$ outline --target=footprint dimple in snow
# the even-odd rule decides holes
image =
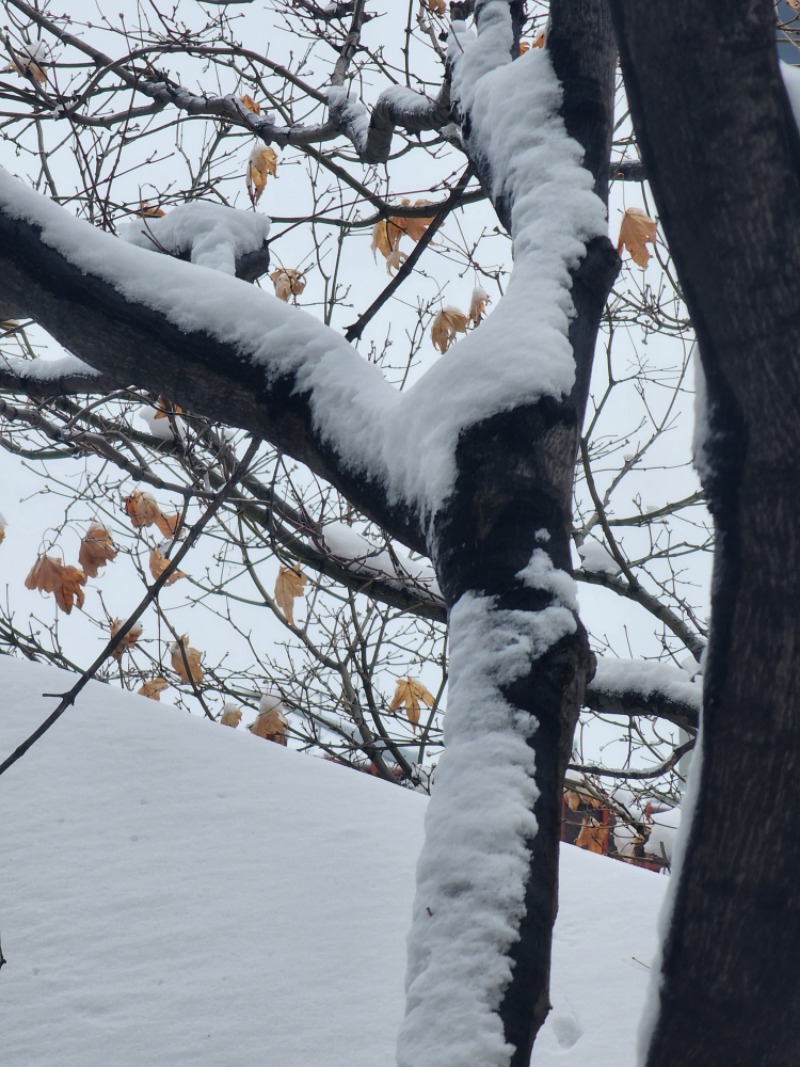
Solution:
[[[560,1047],[567,1049],[573,1047],[581,1037],[583,1032],[577,1021],[574,1017],[566,1016],[559,1016],[553,1019],[552,1026],[557,1040]]]

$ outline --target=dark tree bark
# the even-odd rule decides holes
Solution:
[[[800,886],[800,839],[793,825],[800,760],[800,538],[797,501],[800,413],[800,140],[778,69],[773,4],[768,0],[732,0],[724,8],[682,0],[661,4],[616,0],[613,5],[624,75],[640,147],[698,338],[707,388],[709,425],[700,470],[717,529],[711,636],[705,680],[702,757],[696,809],[663,954],[660,1011],[646,1060],[648,1067],[756,1067],[795,1067],[800,1061]]]
[[[526,587],[518,577],[537,541],[536,531],[547,530],[546,550],[556,568],[571,574],[570,537],[576,458],[600,316],[618,269],[618,257],[606,238],[593,240],[571,281],[576,314],[569,332],[576,365],[576,385],[569,399],[561,402],[548,398],[474,426],[462,436],[457,455],[459,474],[455,496],[436,524],[435,561],[445,597],[450,605],[471,590],[496,597],[497,607],[537,613],[552,603],[552,595]],[[529,674],[503,694],[511,705],[535,717],[539,725],[530,742],[535,752],[537,786],[541,793],[534,810],[539,830],[529,845],[531,854],[526,893],[526,913],[510,953],[515,968],[500,1011],[507,1041],[515,1048],[511,1067],[528,1065],[535,1038],[549,1011],[549,980],[552,931],[557,911],[561,794],[575,726],[585,688],[594,671],[585,631],[580,628],[530,664]],[[562,114],[568,132],[581,143],[598,193],[606,198],[612,122],[615,51],[610,17],[604,0],[562,0],[553,4],[548,48],[564,91]],[[497,203],[498,216],[508,223],[512,205]],[[491,160],[472,159],[477,171],[491,167]]]

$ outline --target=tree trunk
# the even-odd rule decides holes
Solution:
[[[707,426],[700,450],[700,470],[717,529],[710,642],[705,679],[702,755],[695,810],[663,952],[660,1005],[646,1062],[648,1066],[795,1067],[800,1061],[800,887],[800,839],[792,824],[800,765],[800,527],[797,500],[800,441],[800,307],[796,293],[800,263],[800,141],[778,70],[773,4],[767,0],[734,0],[723,11],[685,0],[663,5],[617,0],[613,5],[624,74],[639,144],[698,337],[707,389]]]

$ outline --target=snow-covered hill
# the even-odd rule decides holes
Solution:
[[[0,934],[7,963],[0,971],[0,1028],[3,1067],[372,1067],[391,1064],[403,1006],[404,945],[426,804],[423,797],[159,704],[94,683],[43,739],[0,779]],[[636,1021],[645,997],[655,945],[655,917],[667,880],[566,846],[562,848],[562,901],[555,948],[553,1009],[536,1049],[535,1067],[633,1067]],[[55,701],[40,695],[69,689],[70,677],[53,669],[0,657],[0,756],[5,757],[53,708]]]

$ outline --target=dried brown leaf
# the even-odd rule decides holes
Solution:
[[[617,249],[618,253],[622,254],[625,249],[638,266],[646,268],[649,261],[650,253],[645,245],[649,244],[655,245],[657,235],[657,224],[641,209],[633,207],[625,210],[621,225]]]
[[[249,157],[246,179],[247,188],[251,203],[255,207],[262,195],[266,186],[268,175],[277,178],[277,166],[278,158],[274,150],[270,147],[256,147]]]
[[[444,307],[433,320],[431,331],[431,340],[443,355],[448,349],[458,333],[465,333],[469,322],[469,317],[454,307]]]
[[[253,100],[254,99],[245,93],[240,99],[241,102],[248,111],[257,115],[261,113],[261,106]]]
[[[473,291],[468,315],[469,319],[473,326],[478,326],[485,314],[486,305],[492,302],[488,293],[482,287],[476,286]]]
[[[144,682],[140,689],[136,692],[141,695],[160,702],[160,694],[164,689],[168,688],[170,683],[162,677],[157,677]]]
[[[445,16],[447,8],[446,5],[446,0],[426,0],[427,9],[433,14],[441,16]]]
[[[37,589],[44,592],[53,593],[59,608],[67,614],[71,613],[73,606],[77,603],[78,608],[82,608],[85,598],[82,587],[86,582],[86,575],[79,569],[62,563],[55,559],[43,554],[37,560],[25,580],[25,587],[31,590]]]
[[[158,218],[166,216],[164,210],[157,205],[150,205],[147,201],[143,201],[136,213],[138,217],[147,218]]]
[[[156,524],[161,513],[156,501],[149,493],[142,491],[135,491],[124,500],[124,509],[131,521],[132,526],[136,529]]]
[[[286,746],[287,742],[286,732],[288,724],[282,702],[279,696],[267,693],[261,698],[258,717],[250,727],[250,731],[256,736]]]
[[[7,524],[3,516],[0,514],[0,544],[4,541],[6,533],[6,528]]]
[[[220,724],[236,729],[240,723],[242,718],[242,710],[231,704],[226,703],[219,720]]]
[[[113,658],[120,660],[124,651],[130,651],[137,643],[143,632],[143,626],[140,624],[132,626],[121,640],[120,644],[115,649],[112,654]],[[123,625],[123,621],[116,617],[110,624],[110,636],[114,638]]]
[[[403,706],[407,718],[416,733],[416,728],[420,718],[421,702],[431,709],[435,703],[435,698],[419,681],[411,677],[397,680],[395,694],[394,695],[388,709],[390,713],[395,712]]]
[[[289,567],[281,566],[275,585],[274,596],[276,604],[280,607],[290,625],[295,626],[293,610],[293,599],[304,596],[304,587],[307,581],[306,577],[298,567]]]
[[[595,819],[587,816],[583,821],[581,829],[575,841],[576,846],[597,854],[606,854],[608,850],[608,841],[609,831],[608,827],[604,826]]]
[[[278,268],[270,274],[270,278],[273,283],[276,297],[287,303],[291,295],[300,295],[306,287],[306,280],[304,275],[300,270],[288,268]]]
[[[151,549],[149,560],[149,569],[154,580],[157,580],[169,565],[170,561],[166,559],[158,548]],[[179,579],[189,577],[186,573],[176,569],[166,580],[165,586],[170,586]]]
[[[174,669],[184,683],[199,685],[204,677],[204,671],[201,664],[204,653],[188,644],[189,639],[188,635],[183,635],[179,641],[173,642],[170,646],[171,662]]]
[[[180,526],[180,515],[176,513],[169,515],[159,512],[156,522],[157,527],[165,538],[173,538],[176,534]]]
[[[116,557],[117,552],[110,534],[106,528],[99,524],[92,524],[87,531],[81,542],[79,553],[79,563],[87,577],[98,577],[99,568]]]

